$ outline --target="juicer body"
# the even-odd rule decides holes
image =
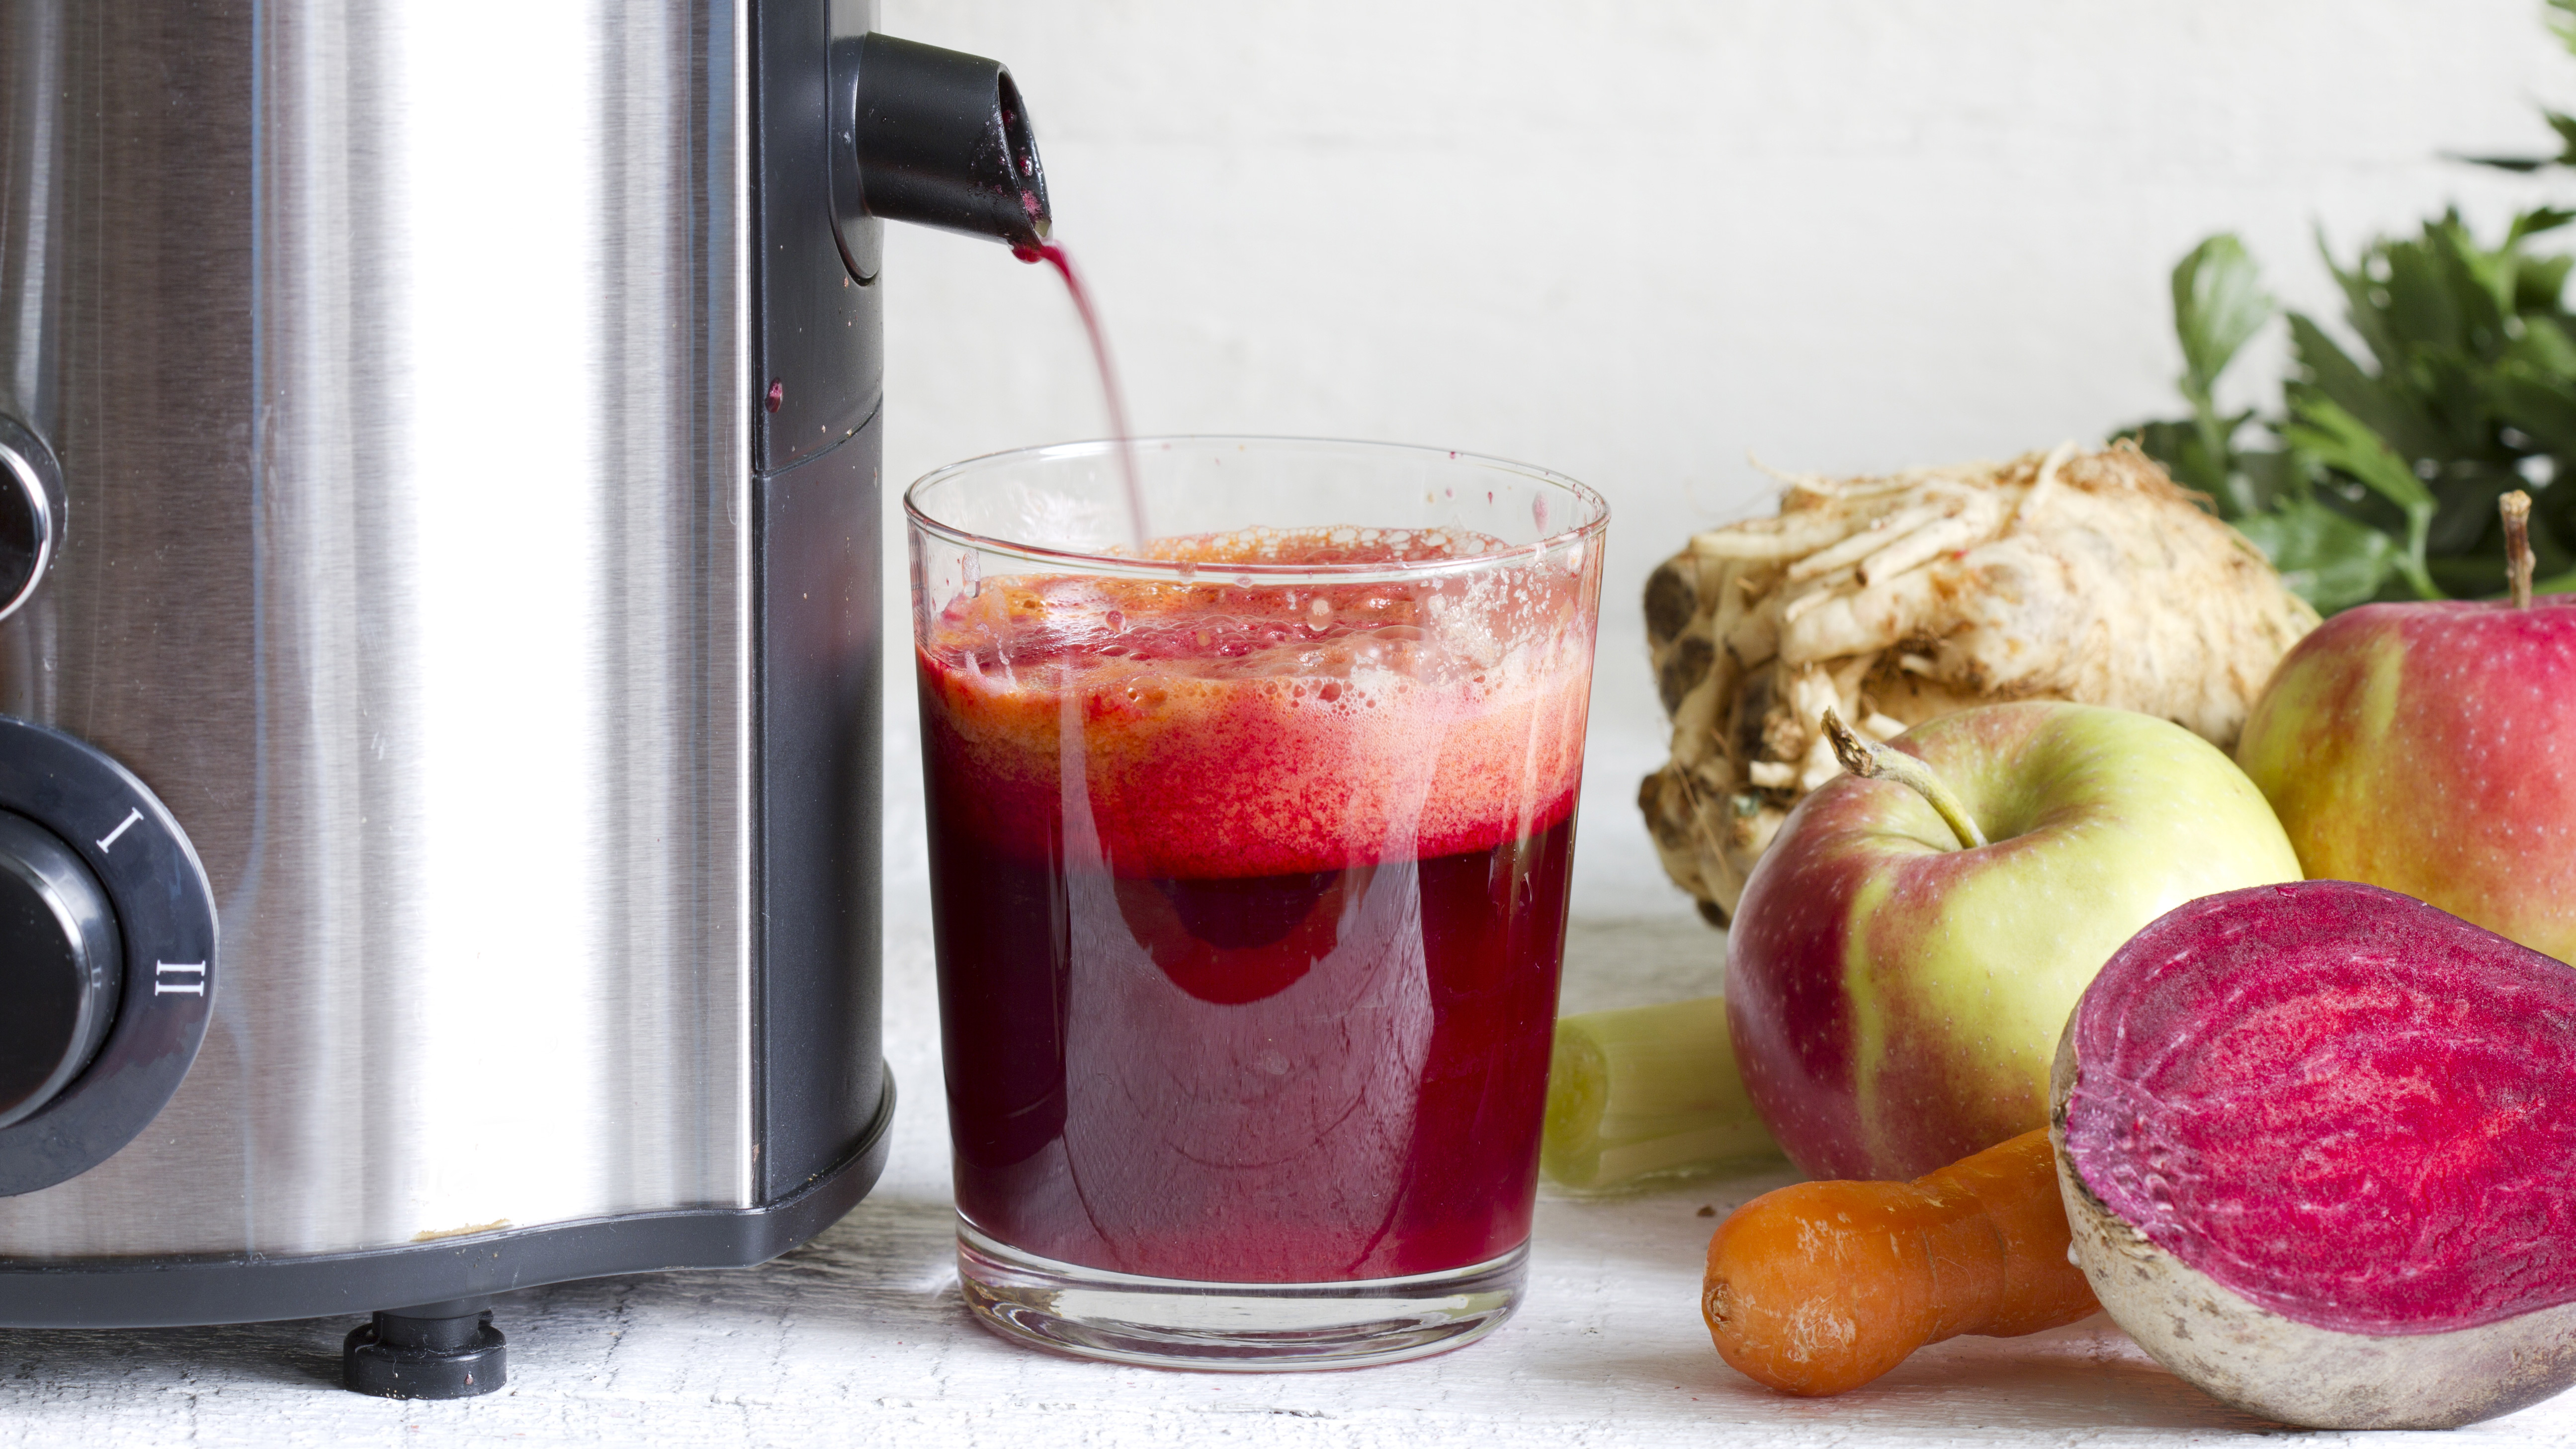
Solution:
[[[63,1095],[0,1141],[0,1326],[177,1325],[369,1311],[604,1273],[759,1262],[831,1223],[880,1171],[893,1095],[879,1053],[877,883],[880,316],[874,279],[851,273],[879,223],[834,215],[828,117],[831,39],[870,29],[872,6],[822,1],[485,9],[433,0],[185,0],[150,6],[0,0],[0,409],[53,534],[35,586],[0,624],[0,709],[74,766],[24,765],[52,794],[6,796],[12,737],[0,735],[0,807],[31,813],[104,873],[138,840],[160,851],[174,911],[203,897],[213,943],[132,930],[117,1033]],[[98,847],[127,801],[144,825]]]

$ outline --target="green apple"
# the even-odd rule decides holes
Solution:
[[[1912,1178],[2047,1122],[2052,1054],[2070,1011],[2099,968],[2133,933],[2172,908],[2212,892],[2300,879],[2298,858],[2264,798],[2223,752],[2178,725],[2138,713],[2057,701],[1986,706],[1933,720],[1874,750],[1951,800],[1956,830],[1918,789],[1890,778],[1838,777],[1800,802],[1751,876],[1729,935],[1725,992],[1733,1050],[1753,1102],[1792,1161],[1818,1177]]]

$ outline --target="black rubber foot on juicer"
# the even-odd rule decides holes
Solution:
[[[506,1382],[506,1339],[491,1324],[487,1299],[470,1299],[376,1312],[371,1323],[353,1330],[344,1341],[344,1387],[356,1392],[399,1399],[457,1399],[495,1392]]]

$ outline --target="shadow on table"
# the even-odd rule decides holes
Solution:
[[[758,1271],[827,1278],[861,1293],[876,1291],[917,1294],[941,1275],[954,1284],[957,1212],[948,1201],[888,1196],[870,1196],[832,1227]]]
[[[955,1268],[955,1213],[950,1203],[892,1196],[870,1196],[835,1225],[778,1259],[749,1269],[663,1273],[537,1289],[524,1294],[531,1310],[602,1313],[599,1294],[614,1293],[621,1313],[685,1302],[687,1319],[702,1325],[795,1322],[802,1330],[857,1331],[894,1340],[972,1333],[958,1290]]]
[[[924,1333],[972,1333],[954,1286],[954,1211],[945,1204],[871,1198],[838,1224],[779,1260],[748,1269],[631,1274],[516,1290],[495,1299],[495,1324],[510,1338],[512,1386],[571,1383],[605,1368],[631,1311],[683,1303],[692,1322],[775,1323],[789,1313],[810,1323],[882,1332],[890,1323]],[[341,1392],[341,1340],[365,1315],[217,1327],[131,1330],[0,1330],[0,1380],[15,1389],[210,1390],[246,1382]]]
[[[1697,1275],[1709,1237],[1728,1214],[1759,1195],[1805,1178],[1783,1159],[1758,1159],[1732,1164],[1715,1173],[1678,1181],[1658,1182],[1634,1193],[1580,1197],[1551,1186],[1543,1186],[1535,1226],[1536,1250],[1541,1260],[1556,1265],[1590,1257],[1655,1271],[1685,1268]]]
[[[0,1330],[0,1377],[24,1385],[133,1389],[207,1387],[249,1381],[296,1387],[339,1388],[341,1339],[357,1318],[191,1328],[127,1330]]]
[[[1729,1369],[1700,1336],[1654,1353],[1586,1363],[1594,1382],[1606,1371],[1690,1401],[1692,1412],[1747,1424],[1792,1422],[1872,1440],[1920,1437],[1956,1442],[1965,1431],[2046,1438],[2118,1428],[2210,1433],[2281,1432],[2281,1426],[2222,1406],[2148,1359],[2106,1317],[2018,1340],[1963,1338],[1922,1350],[1888,1376],[1833,1399],[1803,1399],[1769,1390]]]

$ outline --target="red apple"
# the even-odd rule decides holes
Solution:
[[[2369,883],[2409,895],[2563,961],[2576,961],[2576,594],[2527,601],[2372,604],[2335,615],[2286,654],[2251,714],[2239,745],[2239,762],[2274,807],[2308,876]]]
[[[2050,1064],[2066,1018],[2098,969],[2133,933],[2177,905],[2217,891],[2298,879],[2298,862],[2262,797],[2223,752],[2180,726],[2142,714],[2057,701],[1984,706],[1928,722],[1898,738],[1892,748],[1925,764],[1990,843],[1967,848],[1921,793],[1891,779],[1836,778],[1806,798],[1791,815],[1749,879],[1728,938],[1726,996],[1733,1048],[1751,1100],[1793,1162],[1814,1176],[1909,1179],[2047,1123]]]

